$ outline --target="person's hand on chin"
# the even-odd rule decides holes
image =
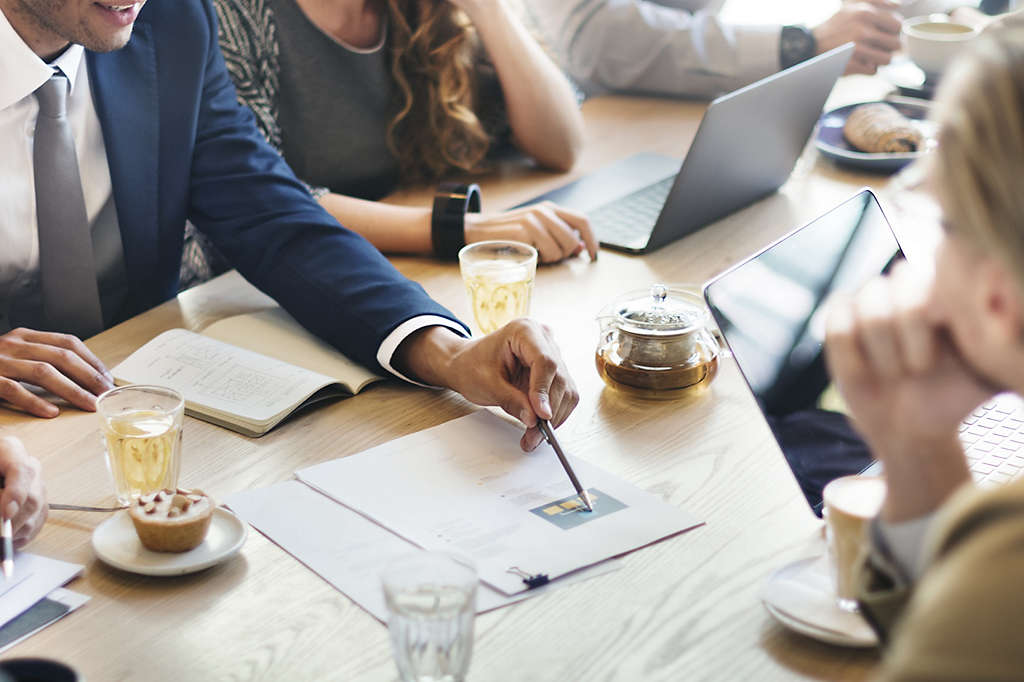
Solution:
[[[555,428],[563,423],[579,402],[579,393],[563,362],[550,330],[545,326],[528,319],[519,319],[486,336],[469,339],[461,337],[444,327],[429,327],[413,334],[398,347],[395,366],[426,383],[453,389],[478,405],[497,406],[523,423],[527,430],[521,441],[522,450],[531,451],[544,440],[537,426],[537,419],[548,419]]]
[[[968,366],[954,345],[940,312],[930,302],[930,281],[911,272],[909,267],[898,267],[890,277],[876,279],[851,298],[838,298],[830,302],[826,338],[826,356],[829,370],[847,406],[854,425],[884,466],[889,489],[884,515],[891,520],[906,520],[934,510],[956,488],[971,479],[958,437],[959,423],[971,410],[999,391]]]

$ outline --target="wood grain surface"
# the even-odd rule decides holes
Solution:
[[[711,388],[701,396],[666,402],[637,400],[604,388],[594,368],[597,311],[619,293],[658,282],[698,284],[867,185],[884,189],[889,178],[847,172],[830,164],[809,147],[781,191],[649,256],[634,257],[603,250],[594,264],[581,259],[538,269],[532,314],[552,327],[583,397],[580,406],[558,434],[565,448],[707,521],[704,527],[628,555],[622,569],[477,618],[471,680],[688,680],[865,679],[876,664],[876,654],[824,645],[784,630],[765,612],[756,595],[767,576],[785,563],[822,552],[821,523],[812,516],[733,362],[727,359]],[[91,682],[243,680],[395,680],[386,629],[344,596],[254,530],[239,557],[204,572],[180,578],[148,578],[107,568],[92,555],[89,535],[105,515],[54,511],[31,551],[85,564],[85,574],[69,586],[93,597],[87,606],[14,648],[7,656],[48,656],[70,663]],[[191,419],[186,419],[182,485],[201,487],[216,496],[286,480],[296,468],[343,456],[458,417],[475,409],[459,396],[388,381],[357,396],[300,413],[263,438],[252,439]],[[706,105],[698,102],[606,96],[585,103],[588,143],[583,160],[571,174],[559,176],[512,163],[482,181],[486,206],[510,206],[611,161],[644,149],[683,156]],[[49,422],[0,409],[0,431],[20,436],[42,461],[51,501],[95,505],[113,499],[95,415],[69,409]],[[111,366],[159,332],[177,326],[199,330],[222,316],[260,309],[273,303],[231,272],[90,340],[88,345]],[[394,258],[396,265],[464,319],[472,319],[456,266],[422,258]],[[878,80],[854,77],[842,80],[829,105],[876,98],[888,88]],[[429,192],[423,188],[394,195],[397,203],[422,202]]]

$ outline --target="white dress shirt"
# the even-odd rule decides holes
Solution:
[[[543,39],[561,67],[590,95],[610,91],[634,91],[660,94],[709,97],[741,87],[778,71],[781,26],[730,25],[717,16],[725,0],[519,0],[523,5],[528,23]]]
[[[893,560],[911,582],[915,582],[922,576],[927,565],[927,557],[925,553],[925,540],[935,518],[935,512],[917,518],[897,523],[890,523],[878,518],[875,522]],[[882,549],[875,546],[875,551]]]
[[[6,312],[6,303],[30,286],[38,276],[39,260],[33,156],[34,133],[39,106],[33,92],[51,77],[54,67],[59,67],[68,78],[70,88],[67,113],[74,137],[88,220],[91,226],[111,196],[112,187],[101,127],[92,102],[83,47],[74,44],[51,64],[44,63],[18,36],[4,14],[0,11],[0,103],[0,245],[0,302],[4,303],[0,313]]]
[[[74,44],[51,64],[47,64],[31,50],[14,30],[4,13],[0,10],[0,106],[0,333],[8,326],[3,318],[12,300],[22,292],[38,285],[39,260],[33,155],[34,132],[39,106],[33,92],[51,77],[54,67],[59,67],[69,79],[68,117],[74,138],[89,223],[93,223],[112,196],[112,186],[101,126],[92,99],[83,47]],[[392,368],[393,356],[401,342],[414,332],[427,326],[445,326],[461,336],[466,334],[462,327],[448,319],[432,315],[424,315],[410,319],[393,330],[378,347],[377,360],[388,371],[403,379],[413,381]]]

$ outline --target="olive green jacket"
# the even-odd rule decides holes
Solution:
[[[885,651],[880,679],[885,680],[941,682],[947,680],[1024,680],[1024,478],[999,488],[981,491],[969,485],[955,494],[936,517],[926,537],[924,551],[929,563],[922,579],[914,586],[888,557],[883,547],[871,554],[861,576],[861,611],[880,635]]]

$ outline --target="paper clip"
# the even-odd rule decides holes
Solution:
[[[521,578],[528,588],[535,588],[547,584],[549,581],[549,576],[546,574],[540,573],[532,575],[524,571],[517,566],[513,566],[506,571],[509,573],[515,575]]]

